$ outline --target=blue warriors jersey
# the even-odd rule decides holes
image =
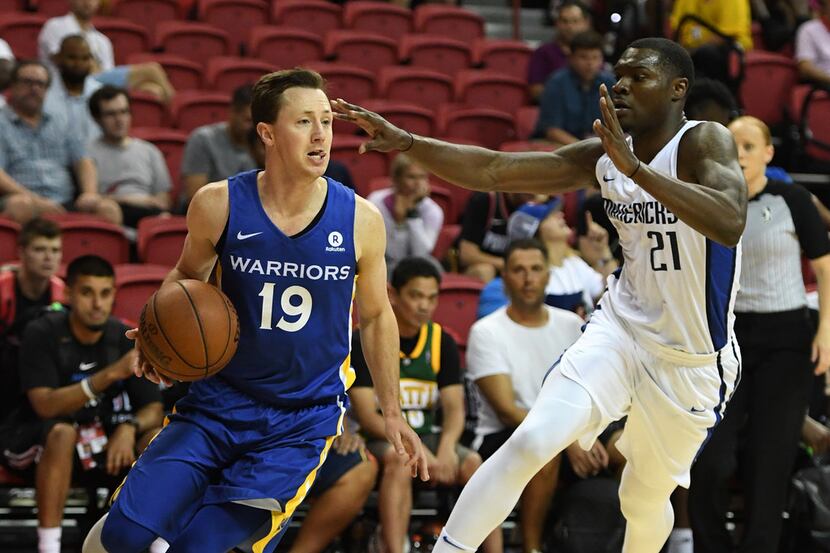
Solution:
[[[309,227],[295,237],[286,236],[268,217],[259,198],[256,171],[249,171],[228,179],[229,197],[229,216],[224,243],[220,243],[220,287],[235,306],[239,317],[240,335],[236,354],[217,376],[243,392],[267,404],[282,406],[306,405],[330,400],[344,393],[355,379],[350,365],[351,311],[356,275],[356,263],[354,243],[355,193],[334,180],[327,179],[327,194],[322,212]]]

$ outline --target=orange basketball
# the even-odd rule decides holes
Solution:
[[[141,312],[139,326],[139,341],[145,358],[158,372],[173,380],[184,381],[195,381],[215,374],[228,363],[236,351],[239,334],[237,314],[229,299],[216,287],[198,280],[183,280],[165,284],[151,296]]]

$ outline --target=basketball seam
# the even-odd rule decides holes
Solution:
[[[224,358],[224,356],[227,351],[229,346],[232,339],[231,332],[231,313],[226,301],[219,289],[215,287],[212,287],[219,296],[222,302],[226,309],[228,328],[229,332],[222,352],[219,358],[220,360]]]
[[[179,281],[175,282],[180,286],[189,302],[197,322],[204,350],[205,360],[204,367],[202,367],[205,372],[205,377],[209,376],[209,370],[210,362],[206,339],[201,319],[198,311],[186,287]]]
[[[203,367],[196,366],[189,362],[183,357],[169,338],[163,328],[161,319],[158,317],[156,308],[157,294],[154,294],[152,298],[153,302],[152,306],[153,308],[153,313],[156,324],[170,348],[183,363],[188,366],[195,369],[200,369]]]

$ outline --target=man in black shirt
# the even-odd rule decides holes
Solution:
[[[97,474],[116,478],[124,473],[162,424],[162,404],[158,385],[134,376],[132,367],[135,355],[132,342],[125,337],[127,326],[110,316],[115,293],[113,267],[98,255],[78,257],[68,266],[66,295],[70,310],[45,314],[27,325],[23,336],[19,364],[21,382],[35,413],[44,421],[44,448],[36,470],[36,485],[39,527],[39,553],[60,553],[61,515],[75,468],[79,476],[88,476],[88,469],[97,469]]]
[[[494,192],[477,192],[472,195],[465,209],[459,243],[459,260],[464,273],[479,278],[486,283],[499,274],[503,266],[503,255],[509,242],[507,234],[507,222],[510,215],[523,204],[533,199],[533,194]]]
[[[441,276],[433,262],[424,258],[410,257],[401,260],[392,273],[390,298],[400,334],[400,394],[403,413],[411,427],[418,433],[427,449],[430,483],[434,485],[464,485],[483,462],[478,454],[458,443],[464,428],[464,396],[458,348],[452,336],[431,320],[437,304]],[[368,447],[383,466],[378,498],[383,542],[388,553],[402,553],[412,506],[412,483],[409,469],[385,438],[382,416],[377,408],[372,381],[362,350],[360,338],[356,332],[353,338],[351,359],[355,374],[355,381],[349,393],[355,416],[368,440]],[[502,553],[502,539],[500,529],[496,529],[482,544],[484,553]],[[441,426],[437,425],[436,414],[440,405],[442,415]]]

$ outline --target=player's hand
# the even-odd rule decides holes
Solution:
[[[830,367],[830,325],[819,325],[812,344],[812,351],[811,360],[816,364],[814,373],[820,375],[826,373]]]
[[[429,473],[425,449],[418,435],[406,422],[401,415],[397,414],[392,416],[384,416],[386,438],[399,455],[408,458],[406,466],[410,468],[412,477],[419,476],[422,481],[429,481]]]
[[[815,455],[822,455],[830,450],[830,429],[814,419],[807,417],[804,422],[802,429],[802,439],[806,445],[810,447]]]
[[[106,470],[109,475],[117,475],[124,469],[130,466],[135,460],[135,444],[136,440],[135,429],[132,425],[126,424],[120,424],[109,438],[107,443]]]
[[[446,448],[442,451],[440,447],[435,458],[437,462],[435,480],[439,483],[445,485],[452,485],[456,483],[459,469],[459,458],[454,449]]]
[[[34,201],[35,208],[39,214],[61,214],[66,212],[65,208],[61,205],[53,201],[33,193],[31,195]]]
[[[603,445],[597,439],[589,451],[584,451],[578,443],[574,443],[566,448],[566,453],[573,468],[575,473],[581,478],[586,478],[597,474],[608,465],[608,455]]]
[[[89,212],[94,211],[99,205],[101,198],[98,193],[90,192],[84,192],[79,195],[75,202],[75,205],[78,210]]]
[[[134,348],[123,355],[119,360],[112,364],[110,369],[113,377],[118,381],[124,380],[134,375],[134,368],[138,354],[135,348]]]
[[[139,336],[138,328],[134,328],[126,331],[126,337],[135,341],[135,350],[136,354],[133,363],[133,373],[139,378],[144,377],[156,384],[164,383],[168,387],[174,385],[173,381],[157,372],[147,360],[142,351]]]
[[[640,162],[629,147],[615,111],[613,102],[605,84],[600,84],[600,111],[602,118],[594,121],[593,128],[596,135],[601,139],[604,150],[619,171],[626,175],[632,175],[637,169]]]
[[[367,142],[362,143],[359,149],[359,153],[364,153],[368,151],[375,151],[386,152],[394,150],[404,150],[411,147],[413,138],[410,133],[397,127],[379,115],[375,113],[341,99],[330,101],[335,115],[339,119],[352,122],[365,131],[372,138]]]

